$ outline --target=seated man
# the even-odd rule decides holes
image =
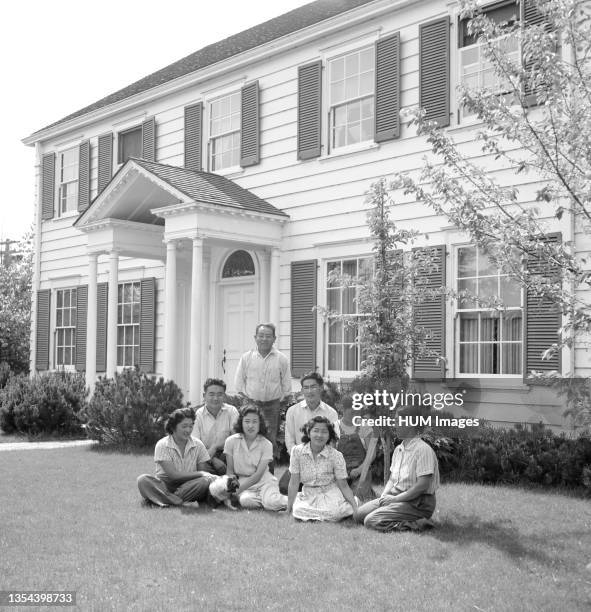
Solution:
[[[363,522],[366,527],[379,531],[386,532],[400,530],[406,528],[420,528],[432,515],[435,509],[435,492],[439,485],[439,477],[438,460],[432,448],[418,436],[423,430],[423,426],[413,425],[425,412],[418,408],[410,407],[401,409],[396,416],[397,434],[403,442],[394,449],[391,465],[391,475],[380,497],[361,506],[355,517],[358,522]]]
[[[215,474],[222,475],[226,473],[226,462],[223,450],[226,438],[234,433],[234,428],[239,416],[238,410],[233,406],[223,402],[225,396],[226,384],[220,379],[208,378],[204,384],[204,396],[205,404],[196,411],[195,421],[192,436],[200,440],[205,446],[211,458],[211,465]]]
[[[365,487],[369,488],[371,484],[370,468],[375,457],[378,437],[374,436],[373,428],[368,426],[354,425],[352,420],[354,415],[361,416],[360,412],[353,409],[351,396],[345,396],[341,403],[343,415],[338,422],[340,433],[337,449],[343,454],[346,462],[348,484],[354,489]]]
[[[311,419],[317,416],[325,416],[334,426],[336,435],[340,436],[338,421],[338,415],[335,409],[321,401],[321,397],[324,383],[322,376],[314,371],[303,376],[300,381],[304,399],[300,402],[291,406],[286,412],[285,423],[285,442],[288,454],[291,454],[292,449],[297,445],[302,444],[303,428]],[[286,494],[289,482],[289,470],[286,470],[280,480],[279,485],[281,493]]]

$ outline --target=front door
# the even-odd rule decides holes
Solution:
[[[248,281],[221,285],[222,322],[220,355],[218,361],[218,368],[219,376],[226,382],[229,392],[234,392],[234,379],[239,359],[242,354],[254,346],[254,334],[256,321],[256,308],[255,283],[251,280]]]

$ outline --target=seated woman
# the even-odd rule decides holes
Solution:
[[[396,416],[398,438],[403,442],[394,449],[391,465],[391,475],[380,497],[361,506],[355,519],[371,529],[384,532],[394,531],[409,528],[421,528],[425,521],[431,517],[435,509],[435,492],[439,485],[439,477],[438,460],[432,448],[419,437],[423,430],[423,426],[411,424],[418,421],[418,417],[424,416],[424,411],[413,407],[401,409]]]
[[[249,509],[263,508],[272,511],[284,510],[287,505],[287,497],[280,494],[277,480],[269,471],[269,464],[273,459],[273,444],[266,438],[267,428],[260,408],[253,404],[247,404],[241,411],[235,428],[236,433],[227,438],[224,445],[224,453],[226,457],[228,476],[236,475],[241,485],[235,493],[241,507]]]
[[[377,437],[373,435],[373,427],[354,425],[352,419],[355,414],[350,396],[345,396],[342,401],[341,406],[343,414],[339,422],[340,437],[338,441],[337,448],[343,455],[345,459],[347,472],[347,481],[350,486],[369,488],[371,481],[370,468],[375,455],[377,443]]]
[[[337,440],[334,426],[326,417],[316,416],[304,426],[303,443],[292,448],[289,468],[291,475],[288,490],[288,512],[293,514],[294,518],[304,521],[311,520],[336,522],[357,512],[357,502],[347,483],[347,476],[345,460],[342,454],[328,443]],[[303,484],[302,491],[298,494],[299,484]]]
[[[215,477],[206,471],[210,457],[202,442],[191,437],[195,416],[195,412],[190,407],[173,411],[166,422],[165,431],[169,434],[158,441],[155,447],[154,460],[156,464],[156,476],[145,474],[138,477],[137,482],[141,494],[145,500],[160,507],[177,506],[189,503],[193,505],[206,498],[209,484]]]

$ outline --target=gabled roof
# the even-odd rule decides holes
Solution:
[[[103,98],[39,130],[34,134],[115,103],[226,59],[343,13],[375,0],[317,0],[213,44],[207,46],[145,77],[126,87]]]
[[[191,170],[180,167],[151,162],[136,158],[130,158],[138,165],[197,202],[231,207],[254,212],[277,215],[288,218],[287,214],[260,198],[250,191],[241,187],[230,179],[213,173]]]
[[[196,171],[131,157],[119,170],[101,193],[95,198],[90,207],[79,216],[74,225],[81,227],[104,217],[154,224],[163,224],[163,220],[155,216],[150,210],[185,203],[193,203],[210,205],[214,207],[223,207],[273,216],[279,219],[288,219],[287,214],[225,177],[206,172]]]

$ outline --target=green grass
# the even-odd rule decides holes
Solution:
[[[76,449],[0,452],[2,475],[0,479],[0,589],[48,589],[77,590],[80,610],[316,610],[325,607],[331,610],[484,610],[488,611],[547,610],[588,610],[591,603],[591,574],[584,569],[591,559],[591,509],[588,501],[557,494],[459,484],[444,485],[438,496],[437,530],[422,534],[377,534],[349,522],[337,525],[296,523],[288,517],[259,512],[200,509],[152,509],[141,507],[135,481],[138,474],[153,471],[152,457]]]

